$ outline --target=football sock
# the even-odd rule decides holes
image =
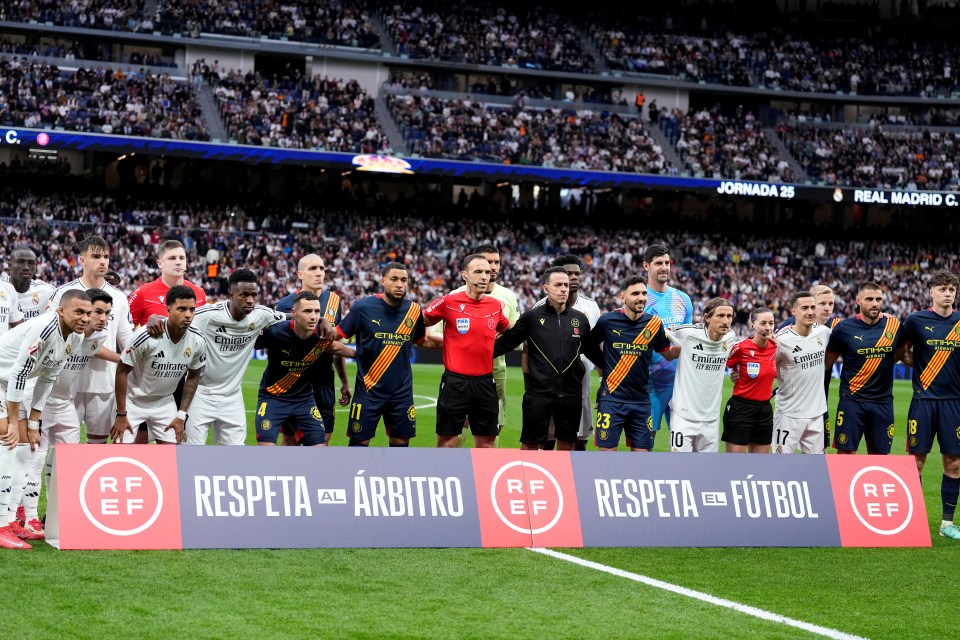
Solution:
[[[0,514],[5,513],[10,493],[12,474],[18,447],[11,449],[4,446],[0,446]],[[6,522],[0,522],[0,527],[6,526]]]
[[[43,475],[47,451],[46,447],[42,449],[38,447],[36,451],[30,452],[26,470],[26,476],[27,480],[22,500],[22,502],[25,512],[25,518],[28,522],[33,519],[38,519],[38,505],[40,496],[41,484],[41,479]]]
[[[366,447],[370,445],[366,444],[362,442],[351,439],[348,442],[348,447]]]
[[[954,517],[958,496],[960,493],[960,478],[951,478],[945,475],[942,477],[941,490],[941,495],[943,510],[943,520],[947,522],[952,522]]]
[[[8,524],[16,519],[16,512],[25,491],[27,480],[27,472],[30,460],[31,453],[29,444],[19,444],[16,449],[16,454],[14,463],[11,470],[11,483],[5,510],[3,512],[5,519],[2,519],[2,524]]]
[[[586,451],[587,449],[587,440],[578,440],[575,446],[575,451]]]

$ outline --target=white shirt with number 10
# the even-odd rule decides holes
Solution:
[[[677,368],[673,394],[670,404],[671,411],[689,421],[696,422],[716,422],[719,418],[726,361],[738,340],[736,334],[730,330],[717,341],[711,340],[702,324],[685,324],[666,331],[667,338],[682,349],[677,360]]]

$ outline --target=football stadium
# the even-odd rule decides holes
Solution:
[[[0,514],[0,553],[9,589],[0,630],[43,638],[168,637],[184,632],[200,638],[932,638],[957,630],[952,568],[960,561],[960,360],[950,357],[959,348],[960,202],[960,9],[953,0],[674,0],[636,5],[344,0],[19,0],[0,0]]]

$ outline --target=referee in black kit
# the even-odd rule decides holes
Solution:
[[[527,342],[528,372],[522,406],[521,450],[537,450],[548,437],[548,429],[552,417],[554,423],[558,450],[573,451],[577,442],[581,416],[582,380],[586,372],[580,357],[582,339],[591,331],[587,315],[567,306],[569,291],[569,276],[563,267],[550,267],[543,272],[543,284],[548,302],[522,314],[513,327],[507,330],[494,344],[494,358],[513,350],[523,342]],[[600,360],[600,354],[584,354],[592,360]]]

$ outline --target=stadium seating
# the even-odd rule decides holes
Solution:
[[[26,58],[12,61],[0,60],[0,123],[7,126],[60,129],[139,136],[199,140],[208,138],[201,111],[187,83],[175,81],[165,74],[157,75],[140,69],[127,72],[116,72],[100,67],[80,67],[71,73],[54,66],[31,63]]]
[[[661,149],[647,133],[643,122],[637,118],[586,109],[520,109],[471,100],[453,101],[422,95],[388,96],[388,104],[411,150],[423,156],[469,160],[644,173],[663,173],[668,168]]]
[[[956,161],[960,139],[960,130],[910,130],[882,127],[820,127],[805,125],[779,127],[780,134],[792,155],[799,159],[813,178],[827,184],[859,185],[892,188],[909,188],[956,191],[960,189]]]
[[[399,52],[413,58],[452,61],[495,66],[511,66],[559,71],[590,71],[593,64],[582,46],[573,19],[539,8],[531,10],[514,10],[486,2],[454,4],[431,0],[412,4],[398,4],[382,12],[383,23]]]
[[[389,151],[389,143],[374,115],[374,101],[355,80],[348,81],[318,76],[312,78],[296,76],[283,80],[262,78],[259,74],[230,72],[219,80],[214,92],[230,136],[241,144],[262,145],[304,149],[321,149],[340,152],[375,153]]]

